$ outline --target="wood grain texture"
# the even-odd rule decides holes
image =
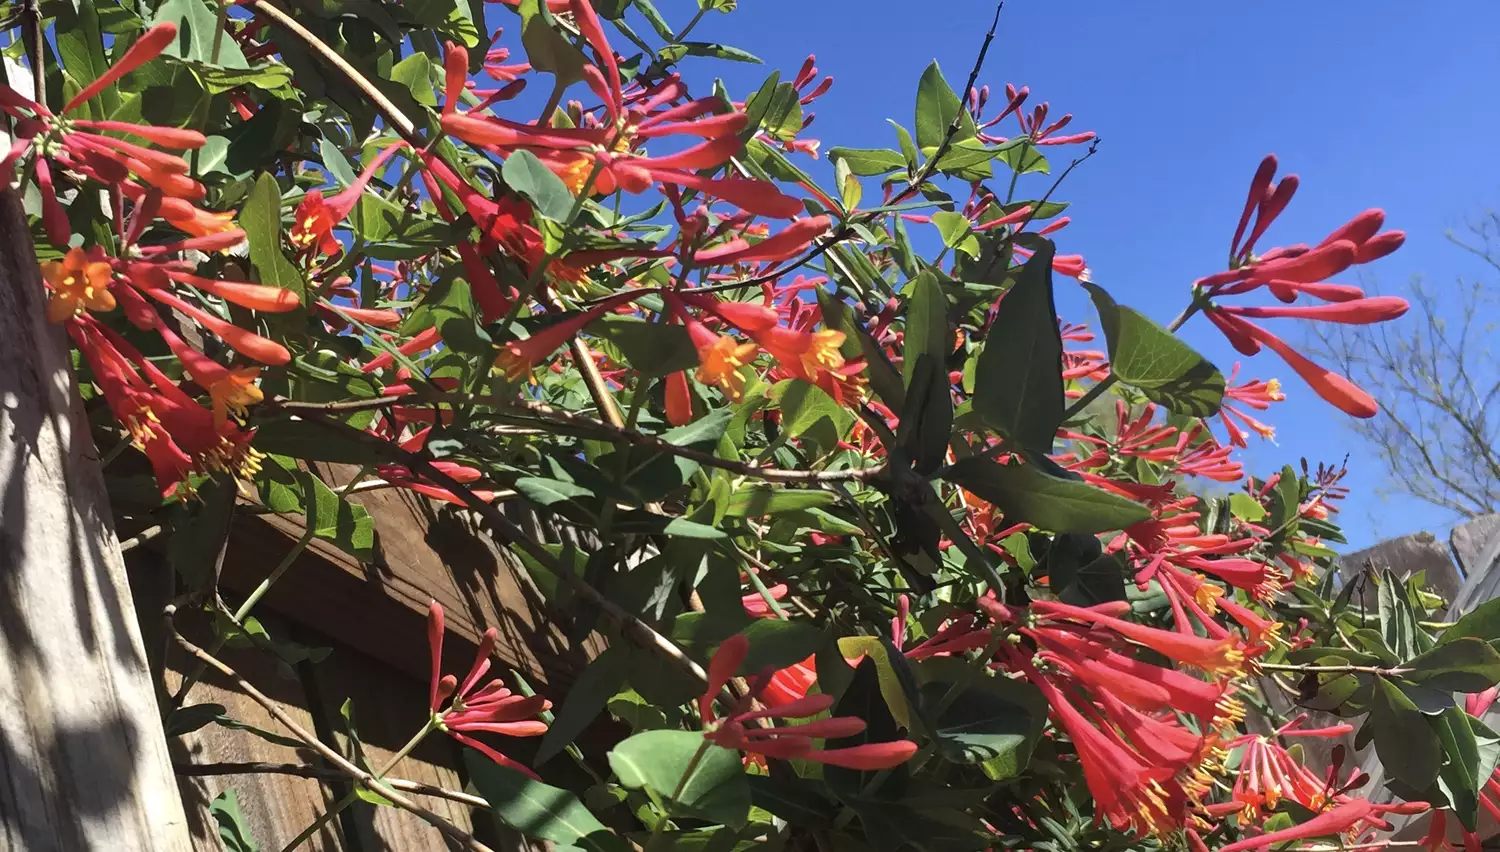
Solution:
[[[565,692],[585,663],[603,647],[597,639],[572,644],[564,632],[566,618],[546,606],[515,557],[494,545],[466,511],[399,489],[385,489],[351,496],[371,513],[377,535],[376,560],[364,565],[326,542],[314,541],[264,599],[269,608],[370,655],[420,681],[428,677],[424,622],[429,601],[436,600],[446,608],[450,659],[467,667],[479,636],[490,625],[498,629],[497,665],[522,672],[540,692]],[[274,515],[237,516],[221,582],[227,590],[244,593],[260,582],[302,533],[298,520]],[[331,487],[345,484],[356,472],[352,467],[319,464],[314,469]],[[544,535],[534,517],[522,516],[516,522],[528,522],[540,538]]]
[[[268,852],[282,848],[344,792],[317,780],[273,774],[178,778],[196,852],[223,852],[210,805],[226,788],[233,788],[252,837]],[[175,645],[168,645],[165,627],[159,614],[171,597],[171,570],[164,561],[143,553],[129,560],[128,569],[154,671],[164,670],[163,687],[173,693],[190,666]],[[173,762],[201,764],[252,762],[317,764],[311,751],[273,743],[250,732],[210,724],[169,741]],[[309,730],[316,727],[305,685],[298,673],[284,670],[265,651],[226,649],[221,657]],[[190,690],[185,705],[219,704],[229,718],[277,734],[286,734],[263,707],[212,672]],[[300,847],[309,852],[354,852],[345,842],[339,826],[332,823]],[[209,643],[211,635],[202,614],[183,613],[177,619],[178,627],[194,642]],[[273,637],[286,638],[286,628],[276,618],[262,614],[262,620]],[[163,661],[162,651],[171,649]]]
[[[188,825],[174,779],[95,450],[82,413],[62,331],[44,321],[45,297],[24,217],[12,192],[0,191],[0,374],[0,850],[79,852],[86,850],[188,850]]]

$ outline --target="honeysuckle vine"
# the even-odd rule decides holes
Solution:
[[[191,699],[203,673],[227,676],[324,765],[241,763],[178,767],[186,775],[268,772],[347,780],[355,788],[294,837],[259,839],[292,850],[351,806],[395,806],[419,815],[461,848],[485,846],[416,801],[430,795],[484,808],[538,842],[603,850],[753,843],[784,849],[1379,849],[1399,820],[1428,818],[1427,849],[1474,845],[1481,811],[1498,815],[1500,738],[1484,721],[1500,678],[1500,608],[1448,614],[1420,582],[1381,571],[1343,589],[1334,584],[1344,465],[1302,463],[1255,475],[1241,454],[1273,436],[1276,404],[1308,389],[1349,416],[1371,416],[1380,401],[1296,350],[1270,320],[1372,324],[1400,319],[1407,304],[1334,279],[1401,248],[1383,210],[1363,210],[1316,242],[1262,249],[1301,183],[1269,155],[1254,171],[1223,267],[1181,284],[1185,309],[1164,326],[1128,306],[1132,271],[1093,268],[1067,226],[1090,212],[1057,199],[1106,160],[1098,131],[1045,102],[1044,86],[1001,80],[1015,39],[998,8],[959,91],[933,62],[919,78],[912,117],[891,120],[892,141],[814,139],[814,108],[842,90],[815,58],[744,93],[704,74],[703,60],[758,61],[707,34],[736,4],[636,0],[370,1],[355,15],[259,0],[227,5],[177,0],[156,7],[81,5],[19,16],[6,63],[29,62],[36,89],[0,88],[8,135],[0,171],[26,204],[50,319],[69,339],[128,550],[159,549],[180,580],[167,620],[192,667],[162,708],[173,737],[216,721]],[[565,690],[496,669],[497,628],[490,627],[467,673],[443,671],[444,609],[428,608],[429,699],[404,748],[382,768],[319,740],[217,657],[219,648],[251,646],[289,663],[342,664],[268,631],[252,611],[316,539],[372,561],[379,546],[363,494],[401,488],[494,540],[563,634],[599,649]],[[305,533],[247,596],[216,586],[231,518],[248,511],[300,517]],[[443,790],[387,777],[430,735],[462,745],[473,792]],[[1315,765],[1295,741],[1349,736],[1374,745],[1386,778],[1378,789],[1342,755]],[[1200,315],[1225,335],[1225,352],[1198,353],[1177,332]],[[534,538],[500,504],[518,504],[577,544]],[[1055,293],[1077,283],[1096,316],[1060,318]],[[206,650],[175,633],[177,617],[207,620]],[[593,724],[621,734],[602,755],[579,748]],[[1263,689],[1305,709],[1283,719]],[[1208,355],[1240,356],[1226,373]]]

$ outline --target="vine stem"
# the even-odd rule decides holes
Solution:
[[[284,11],[266,0],[249,0],[248,6],[288,31],[326,62],[340,72],[365,96],[404,139],[415,147],[422,147],[422,141],[413,122],[369,80],[324,42]]]
[[[1412,668],[1400,667],[1385,668],[1373,666],[1343,665],[1331,666],[1260,663],[1259,668],[1264,671],[1274,671],[1296,673],[1338,674],[1371,674],[1383,676],[1397,676],[1411,672]]]
[[[234,775],[275,774],[315,779],[340,779],[346,777],[342,771],[312,766],[287,763],[283,764],[264,762],[226,762],[222,763],[199,764],[173,763],[174,774],[189,777],[204,777]],[[383,783],[399,791],[449,800],[473,807],[488,809],[490,805],[486,799],[464,792],[404,779],[384,778]]]

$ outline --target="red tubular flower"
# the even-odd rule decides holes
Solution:
[[[451,675],[441,675],[441,658],[444,629],[443,608],[435,601],[429,605],[428,632],[431,667],[429,706],[435,725],[458,741],[475,748],[500,765],[518,770],[533,778],[538,777],[531,769],[509,758],[464,732],[482,732],[521,737],[540,736],[546,732],[547,725],[534,717],[550,708],[550,702],[539,696],[524,696],[513,693],[497,678],[480,688],[479,682],[488,671],[497,635],[495,627],[487,628],[480,641],[474,662],[461,684]],[[452,700],[448,708],[440,711],[441,702],[451,696]]]
[[[177,493],[191,473],[213,474],[223,472],[248,479],[258,469],[261,456],[248,447],[253,433],[241,430],[235,423],[217,420],[212,412],[202,407],[123,338],[85,314],[67,323],[68,333],[89,364],[95,381],[116,419],[130,432],[132,443],[147,456],[163,497]]]
[[[512,341],[502,345],[495,362],[496,370],[503,373],[509,381],[519,381],[527,377],[536,363],[549,355],[580,332],[583,327],[619,306],[634,299],[637,294],[627,292],[605,299],[587,311],[581,312],[541,329],[525,340]]]
[[[1034,601],[1031,609],[1048,615],[1059,616],[1109,629],[1132,641],[1145,646],[1181,663],[1191,665],[1211,673],[1242,673],[1244,668],[1244,653],[1232,640],[1215,640],[1163,630],[1105,615],[1095,610],[1078,607],[1056,601]]]
[[[300,252],[333,255],[341,251],[341,246],[333,234],[334,229],[347,217],[375,175],[379,173],[394,153],[406,147],[406,143],[398,141],[377,154],[348,188],[325,200],[321,190],[312,190],[306,194],[294,214],[294,222],[289,234],[290,243]]]
[[[916,751],[916,744],[908,740],[902,740],[831,749],[816,747],[815,740],[855,736],[865,730],[866,722],[855,717],[836,717],[798,724],[761,727],[750,723],[760,720],[806,718],[827,710],[835,704],[832,696],[820,694],[807,696],[759,711],[750,711],[754,699],[763,694],[772,676],[767,672],[755,678],[747,695],[736,702],[726,717],[721,720],[715,715],[714,702],[725,685],[734,675],[748,653],[749,641],[742,633],[724,641],[709,662],[707,688],[697,703],[705,728],[704,738],[721,746],[775,759],[796,759],[862,770],[875,770],[891,768],[906,762]]]
[[[207,138],[195,131],[154,127],[115,121],[94,121],[72,118],[67,115],[133,70],[159,55],[177,36],[176,24],[163,23],[153,26],[131,45],[116,63],[69,100],[59,116],[6,86],[0,85],[0,110],[15,118],[15,140],[4,160],[5,171],[28,150],[34,151],[34,163],[42,198],[43,223],[51,241],[65,246],[69,230],[53,184],[53,170],[62,167],[118,189],[128,198],[136,199],[146,191],[137,180],[176,200],[168,220],[197,224],[196,217],[187,216],[184,209],[195,210],[191,204],[205,197],[205,187],[189,176],[189,166],[181,157],[151,149],[110,134],[125,133],[152,143],[180,149],[203,147]]]
[[[668,422],[674,426],[682,426],[692,421],[693,410],[692,393],[684,373],[676,372],[666,377],[665,398],[665,411]]]
[[[816,216],[797,220],[778,233],[752,246],[722,246],[698,252],[694,256],[694,264],[700,266],[718,266],[746,262],[777,262],[789,259],[799,254],[820,235],[827,231],[831,220],[828,216]]]
[[[1364,799],[1354,799],[1293,827],[1239,840],[1222,847],[1218,852],[1238,852],[1255,849],[1268,849],[1274,844],[1297,840],[1337,835],[1347,832],[1363,823],[1376,812],[1373,804]]]
[[[1195,281],[1195,291],[1215,299],[1246,293],[1264,287],[1283,303],[1294,303],[1302,293],[1328,303],[1320,305],[1242,306],[1213,303],[1206,314],[1241,354],[1254,355],[1265,345],[1280,355],[1326,400],[1355,417],[1371,417],[1378,411],[1373,399],[1344,378],[1317,366],[1250,319],[1297,318],[1352,324],[1370,324],[1394,319],[1406,313],[1407,302],[1393,297],[1367,298],[1360,288],[1327,282],[1327,278],[1391,253],[1405,241],[1401,231],[1379,232],[1384,222],[1384,211],[1368,209],[1338,228],[1313,247],[1300,245],[1273,249],[1258,256],[1254,252],[1257,241],[1288,204],[1299,184],[1291,175],[1272,188],[1277,163],[1274,156],[1266,156],[1256,172],[1232,240],[1228,269]],[[1238,444],[1244,439],[1226,415],[1232,441]],[[1255,220],[1242,244],[1253,211]]]
[[[1043,675],[1016,651],[1007,649],[1011,665],[1026,675],[1047,700],[1051,716],[1065,732],[1075,748],[1089,792],[1094,799],[1096,824],[1107,820],[1117,830],[1130,829],[1163,837],[1181,829],[1187,818],[1187,797],[1173,778],[1174,772],[1169,768],[1153,766],[1091,721],[1062,688]]]
[[[1351,416],[1366,418],[1373,417],[1380,409],[1372,397],[1348,379],[1314,363],[1266,329],[1232,315],[1227,315],[1216,309],[1210,309],[1210,317],[1220,317],[1244,337],[1272,349],[1322,398]]]
[[[571,5],[579,31],[595,50],[602,68],[586,67],[583,76],[603,102],[609,118],[608,126],[565,128],[520,124],[502,119],[448,111],[441,117],[444,132],[504,155],[521,148],[534,153],[577,194],[593,175],[593,193],[608,194],[620,190],[640,194],[656,183],[695,189],[757,214],[789,219],[803,212],[803,203],[764,181],[735,178],[712,179],[699,172],[719,168],[743,147],[738,135],[748,120],[743,112],[713,115],[719,101],[703,98],[653,113],[656,98],[636,108],[625,102],[617,62],[592,6],[584,0],[575,0]],[[691,135],[706,140],[679,153],[654,158],[636,152],[639,142],[666,135]]]

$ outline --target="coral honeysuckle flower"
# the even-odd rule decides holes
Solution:
[[[1214,300],[1205,312],[1236,349],[1247,356],[1257,354],[1263,346],[1274,350],[1324,399],[1351,416],[1369,418],[1379,410],[1375,400],[1348,380],[1317,365],[1250,319],[1296,318],[1352,324],[1373,324],[1403,316],[1409,305],[1396,297],[1367,297],[1359,287],[1328,282],[1330,277],[1390,254],[1405,242],[1401,231],[1381,231],[1385,213],[1377,209],[1366,210],[1329,234],[1319,245],[1279,247],[1256,256],[1254,246],[1272,222],[1284,211],[1300,184],[1294,174],[1273,185],[1278,160],[1269,154],[1257,169],[1231,243],[1228,269],[1194,281],[1194,291]],[[1223,305],[1221,299],[1264,288],[1288,307]],[[1303,294],[1328,304],[1290,305]]]
[[[177,26],[171,23],[160,23],[150,28],[126,50],[117,62],[67,102],[60,114],[55,115],[44,106],[0,83],[0,109],[15,120],[15,141],[0,163],[0,172],[8,176],[15,161],[29,151],[34,151],[33,163],[41,195],[43,225],[49,240],[59,246],[67,244],[71,229],[54,185],[53,171],[62,167],[118,189],[129,198],[139,198],[146,185],[179,202],[173,206],[173,216],[184,223],[197,221],[185,212],[206,196],[203,185],[191,177],[189,165],[183,158],[108,134],[124,133],[157,145],[178,149],[202,148],[207,137],[196,131],[112,121],[95,121],[68,116],[73,111],[130,72],[158,56],[177,36]]]
[[[326,200],[321,190],[308,191],[294,213],[289,239],[297,251],[310,254],[335,255],[343,248],[332,233],[350,213],[370,182],[385,166],[393,154],[407,147],[406,142],[398,141],[384,149],[370,161],[351,185]]]
[[[1260,421],[1232,403],[1238,403],[1256,411],[1267,411],[1272,403],[1286,400],[1279,381],[1274,378],[1268,381],[1254,380],[1237,385],[1231,384],[1239,374],[1240,362],[1235,362],[1220,412],[1220,418],[1226,429],[1231,445],[1241,448],[1249,447],[1244,432],[1240,427],[1240,423],[1269,441],[1275,438],[1275,428]]]
[[[231,414],[242,420],[248,413],[248,406],[263,402],[263,392],[254,384],[260,373],[261,367],[246,367],[230,368],[222,365],[190,346],[164,322],[158,321],[156,329],[192,379],[210,394],[211,408],[216,428],[222,428]]]
[[[550,702],[540,696],[524,696],[513,693],[497,678],[482,687],[478,684],[488,671],[498,632],[495,627],[488,628],[481,638],[473,664],[461,684],[453,675],[441,675],[443,635],[445,631],[443,607],[434,601],[429,605],[428,634],[431,669],[429,692],[429,708],[435,725],[455,739],[478,750],[498,764],[520,771],[535,779],[539,778],[534,771],[470,736],[468,732],[494,733],[519,737],[539,736],[547,732],[547,724],[534,717],[550,708]],[[449,707],[440,710],[442,703],[451,697]]]
[[[1238,316],[1211,307],[1206,314],[1243,353],[1252,354],[1262,345],[1277,353],[1320,397],[1351,416],[1366,418],[1373,417],[1379,410],[1379,405],[1370,395],[1348,379],[1315,363],[1267,330]],[[1237,341],[1248,342],[1249,351]]]
[[[1116,830],[1130,829],[1164,838],[1184,827],[1188,816],[1188,797],[1169,768],[1155,767],[1112,736],[1112,729],[1096,727],[1062,689],[1013,649],[1004,649],[1011,665],[1025,674],[1047,700],[1051,716],[1067,734],[1077,753],[1087,787],[1094,800],[1095,824],[1108,820]]]
[[[209,236],[150,246],[129,246],[128,257],[106,256],[100,247],[71,249],[61,262],[41,263],[42,276],[53,292],[48,308],[48,319],[53,322],[74,321],[90,310],[107,311],[122,305],[128,320],[145,331],[159,328],[156,313],[141,297],[148,297],[180,311],[219,336],[227,345],[262,363],[276,365],[288,363],[291,355],[284,346],[224,320],[173,293],[173,284],[181,284],[249,309],[267,312],[285,312],[297,309],[301,299],[292,291],[257,284],[208,280],[192,274],[188,263],[166,259],[169,254],[191,250],[210,251],[237,244],[245,239],[242,231],[232,230]],[[153,218],[152,204],[136,207],[127,236],[134,238],[144,228],[139,222]]]
[[[665,397],[665,412],[668,423],[674,426],[682,426],[692,421],[693,415],[692,393],[685,374],[679,371],[666,376]]]
[[[717,386],[732,401],[738,402],[743,396],[745,377],[739,370],[753,360],[758,347],[753,343],[743,343],[728,335],[715,334],[699,321],[683,314],[682,317],[698,353],[700,364],[695,376],[700,383]]]
[[[768,237],[753,245],[737,240],[695,253],[693,258],[695,266],[718,266],[740,263],[779,262],[797,256],[829,228],[831,220],[829,216],[815,216],[797,220],[776,234]]]
[[[68,333],[91,367],[95,381],[114,416],[128,430],[133,444],[147,456],[163,497],[179,492],[186,497],[185,481],[193,473],[211,474],[225,472],[243,479],[255,475],[261,456],[248,447],[252,434],[227,421],[220,422],[120,336],[86,314],[67,322]]]
[[[1111,630],[1125,638],[1156,651],[1180,663],[1191,665],[1211,673],[1243,674],[1245,660],[1243,650],[1231,639],[1215,640],[1156,628],[1107,615],[1095,609],[1074,606],[1057,601],[1033,601],[1032,610],[1051,616],[1059,616]]]
[[[704,738],[721,746],[773,759],[795,759],[867,771],[891,768],[905,763],[916,751],[916,744],[908,739],[831,749],[816,747],[815,740],[855,736],[866,729],[864,720],[852,717],[831,717],[810,722],[759,727],[751,723],[762,720],[806,718],[830,709],[834,703],[833,695],[811,695],[760,711],[750,710],[755,699],[764,693],[772,674],[766,671],[752,681],[748,694],[736,702],[726,717],[719,720],[714,709],[714,702],[725,685],[735,674],[748,652],[749,642],[745,634],[736,634],[723,642],[709,661],[707,688],[697,702],[705,728]]]
[[[41,275],[52,291],[47,308],[47,317],[50,322],[59,323],[76,316],[87,310],[108,312],[116,307],[116,300],[109,288],[113,277],[113,272],[108,262],[99,258],[103,257],[102,249],[96,247],[90,252],[75,246],[67,252],[62,261],[41,262]]]
[[[582,328],[606,313],[636,298],[636,293],[626,292],[603,300],[591,308],[543,328],[524,340],[513,341],[497,346],[499,352],[493,367],[511,381],[519,381],[528,377],[535,365],[578,334]]]
[[[608,194],[621,190],[639,195],[657,183],[694,189],[761,215],[789,219],[804,211],[802,201],[782,193],[770,183],[754,179],[705,177],[701,172],[719,168],[743,148],[738,135],[748,121],[744,112],[714,114],[721,101],[708,97],[658,111],[655,97],[636,107],[624,99],[618,63],[596,12],[587,0],[572,0],[569,6],[578,29],[599,56],[603,69],[585,66],[584,79],[604,102],[609,124],[572,128],[522,124],[494,117],[445,110],[441,120],[444,131],[467,142],[505,155],[514,150],[530,150],[560,177],[576,195],[593,175],[593,193]],[[676,153],[655,157],[635,153],[640,143],[666,135],[702,137],[703,142]],[[457,95],[450,75],[446,101],[451,104]],[[676,88],[667,89],[668,98],[676,95]]]

